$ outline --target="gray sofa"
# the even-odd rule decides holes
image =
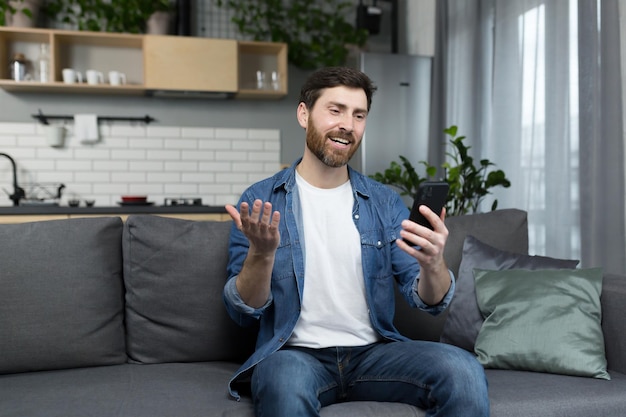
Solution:
[[[240,403],[229,398],[226,384],[240,363],[253,348],[255,329],[241,329],[230,321],[223,306],[221,293],[224,282],[230,222],[197,222],[137,214],[124,223],[118,218],[94,218],[0,225],[0,417],[57,416],[152,416],[253,416],[251,402],[245,395]],[[492,417],[537,416],[626,416],[626,278],[605,275],[602,294],[602,330],[610,380],[522,370],[487,369]],[[528,248],[526,214],[517,210],[502,210],[490,213],[447,219],[450,235],[445,255],[451,269],[458,273],[468,234],[503,251],[526,253]],[[447,316],[454,314],[455,299],[448,313],[435,318],[398,305],[397,327],[411,337],[437,341],[447,331],[449,340],[456,338],[455,328],[445,328]],[[424,416],[423,410],[401,404],[365,402],[336,404],[322,409],[322,416]]]

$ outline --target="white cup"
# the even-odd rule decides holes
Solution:
[[[126,76],[124,73],[117,71],[110,71],[108,74],[109,79],[109,83],[112,85],[122,85],[126,84]]]
[[[62,70],[62,74],[63,82],[69,84],[73,84],[77,82],[82,83],[83,81],[82,74],[79,72],[71,68],[66,68]]]
[[[63,147],[65,138],[66,128],[63,126],[49,125],[45,127],[45,131],[48,145],[52,147]]]
[[[104,79],[103,74],[102,72],[95,70],[91,69],[86,71],[86,75],[87,83],[91,85],[95,85],[99,84],[104,83]]]

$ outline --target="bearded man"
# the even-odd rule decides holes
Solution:
[[[393,325],[395,284],[411,306],[437,315],[447,307],[454,293],[454,280],[442,257],[448,231],[444,223],[445,211],[437,213],[422,205],[419,210],[431,223],[433,230],[408,220],[408,209],[395,191],[351,169],[348,163],[361,144],[375,87],[366,74],[346,66],[316,70],[302,86],[296,119],[307,134],[303,156],[289,168],[253,185],[243,193],[237,206],[225,206],[233,221],[229,249],[228,280],[224,289],[224,300],[230,316],[243,327],[258,322],[260,327],[255,351],[231,379],[229,389],[232,396],[239,399],[241,387],[249,387],[257,417],[294,417],[319,416],[321,407],[344,401],[378,401],[407,403],[426,410],[426,416],[484,417],[490,415],[484,369],[471,354],[454,346],[433,342],[411,340],[399,333]]]

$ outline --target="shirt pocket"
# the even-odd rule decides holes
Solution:
[[[385,228],[365,231],[361,234],[362,256],[362,260],[365,274],[375,279],[391,279],[393,276],[393,270],[391,262],[391,251],[396,239],[398,238],[398,234],[393,228]]]
[[[289,239],[288,234],[281,234],[281,238],[280,243],[276,251],[273,271],[271,280],[276,281],[295,276],[294,270],[293,255],[292,251],[293,247]]]

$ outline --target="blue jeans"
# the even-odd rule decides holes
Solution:
[[[420,341],[380,343],[358,347],[337,347],[321,349],[286,347],[274,353],[257,365],[252,376],[252,392],[256,417],[292,417],[319,416],[321,407],[344,401],[374,401],[407,403],[426,410],[426,416],[465,417],[489,417],[489,404],[486,379],[483,368],[469,352],[443,343]]]

